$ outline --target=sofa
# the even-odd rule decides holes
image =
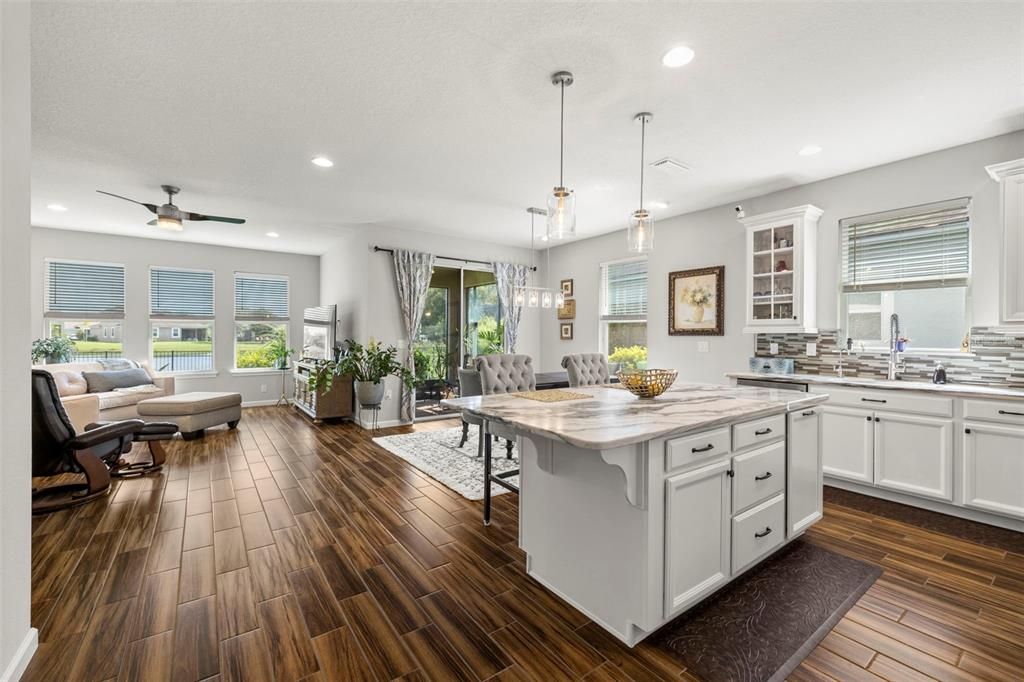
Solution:
[[[153,383],[153,388],[126,389],[101,392],[90,392],[83,372],[99,372],[105,369],[101,363],[79,362],[42,365],[37,368],[51,372],[56,383],[62,404],[77,432],[84,432],[86,424],[102,421],[115,421],[140,418],[135,405],[143,400],[175,394],[174,376],[158,374],[145,363],[138,363],[146,372]]]

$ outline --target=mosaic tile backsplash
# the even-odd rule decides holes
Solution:
[[[1009,333],[986,327],[973,327],[970,334],[971,348],[969,353],[955,354],[929,354],[908,349],[904,356],[906,367],[901,378],[917,381],[930,381],[936,363],[940,361],[946,369],[948,383],[970,384],[1024,389],[1024,329],[1017,333]],[[818,334],[757,334],[756,356],[772,357],[769,352],[771,343],[777,343],[780,351],[775,357],[789,357],[794,359],[796,374],[836,375],[837,350],[845,345],[845,339],[840,340],[838,330],[820,330]],[[843,357],[844,375],[885,379],[889,352],[855,351]],[[810,342],[817,343],[817,356],[806,356],[806,344]]]

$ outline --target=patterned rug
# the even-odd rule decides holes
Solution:
[[[472,500],[482,500],[484,492],[484,474],[483,457],[477,457],[478,427],[470,426],[468,440],[462,448],[458,447],[462,431],[461,427],[432,431],[374,438],[373,442],[409,463],[430,477],[466,498]],[[518,468],[519,464],[517,449],[513,446],[513,459],[506,459],[505,440],[497,440],[492,447],[492,466],[494,474]],[[510,491],[492,483],[492,495],[499,495]],[[518,476],[505,479],[518,486]]]

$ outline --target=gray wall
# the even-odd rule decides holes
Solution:
[[[25,294],[29,284],[29,247],[31,139],[30,95],[29,4],[0,2],[0,308],[3,312],[3,324],[0,328],[0,498],[0,681],[20,676],[19,664],[25,664],[35,645],[35,631],[30,629],[30,502],[31,446],[30,440],[29,303]]]
[[[320,297],[323,304],[338,304],[339,340],[350,337],[364,343],[371,337],[387,344],[397,346],[404,354],[406,335],[401,317],[391,255],[372,252],[373,246],[405,248],[439,255],[482,260],[530,263],[531,250],[389,227],[368,226],[353,230],[333,248],[321,257],[321,276]],[[545,313],[553,319],[555,312],[526,309],[523,314],[517,351],[537,358],[541,356],[538,320]],[[381,424],[393,423],[399,419],[400,402],[397,380],[391,378],[386,384],[392,396],[383,403],[379,418]]]
[[[31,334],[33,338],[41,336],[45,330],[43,315],[44,258],[62,258],[123,263],[126,268],[126,315],[124,331],[124,356],[141,361],[148,357],[152,326],[149,320],[149,266],[176,266],[215,271],[215,300],[214,351],[217,376],[197,378],[179,374],[176,384],[176,392],[201,391],[235,391],[242,394],[245,403],[277,400],[281,390],[281,373],[273,371],[233,371],[234,359],[233,276],[236,271],[289,276],[290,313],[289,346],[299,351],[302,343],[302,312],[304,308],[318,305],[320,257],[205,245],[42,228],[32,228],[31,285]]]
[[[757,197],[739,197],[731,204],[660,221],[656,226],[655,249],[649,258],[648,341],[651,367],[677,368],[684,379],[722,383],[726,372],[746,368],[747,357],[753,354],[753,336],[741,333],[745,320],[744,301],[745,253],[744,229],[735,219],[733,206],[741,202],[748,216],[808,203],[824,209],[818,232],[818,328],[835,328],[838,324],[838,285],[839,269],[838,220],[845,217],[962,196],[973,196],[972,248],[974,269],[970,288],[967,325],[992,325],[998,322],[998,260],[1001,246],[997,184],[988,177],[983,166],[1024,156],[1024,132],[1018,132]],[[541,320],[542,369],[557,369],[563,353],[598,351],[598,299],[599,263],[627,257],[624,232],[617,232],[556,247],[551,254],[551,279],[574,278],[577,307],[574,341],[558,341],[556,319]],[[716,265],[726,265],[726,297],[725,336],[719,337],[672,337],[667,334],[667,276],[672,271]],[[700,341],[708,341],[708,353],[696,352]]]

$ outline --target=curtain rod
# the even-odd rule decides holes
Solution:
[[[494,262],[466,258],[435,255],[436,258],[439,258],[452,261],[460,261],[466,263],[473,263],[491,266]],[[374,252],[381,252],[389,254],[393,254],[395,250],[388,248],[381,247],[375,245],[373,248]],[[535,266],[530,268],[531,271],[535,271],[538,269]]]

